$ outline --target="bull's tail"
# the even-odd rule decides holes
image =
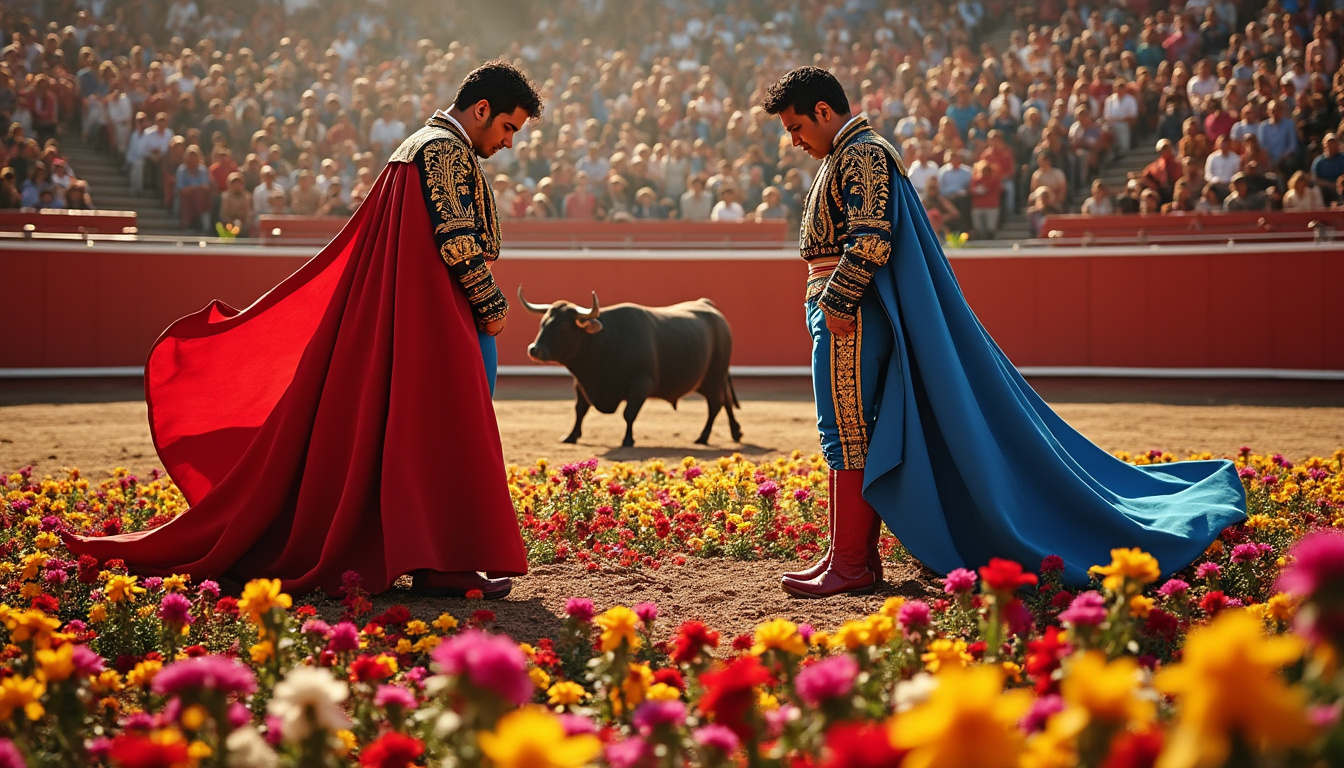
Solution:
[[[741,405],[734,387],[732,381],[731,375],[727,375],[727,382],[728,394],[734,407],[741,409]]]

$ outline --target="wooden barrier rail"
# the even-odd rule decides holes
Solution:
[[[785,221],[745,222],[693,222],[677,220],[646,220],[618,222],[565,219],[520,219],[501,221],[502,239],[508,246],[533,245],[560,247],[616,247],[631,246],[653,248],[729,245],[741,247],[777,247],[792,240]],[[259,218],[261,238],[267,245],[323,244],[331,240],[347,222],[346,218],[265,214]]]
[[[1048,215],[1042,220],[1041,233],[1055,245],[1078,245],[1093,241],[1107,242],[1114,241],[1193,244],[1199,242],[1217,242],[1240,235],[1251,236],[1258,242],[1290,241],[1311,239],[1318,226],[1344,230],[1344,210],[1330,209],[1313,211],[1267,211],[1200,213],[1175,213],[1152,215],[1125,214],[1102,216],[1075,214]]]
[[[1268,246],[1081,248],[958,249],[949,253],[957,279],[975,313],[1015,365],[1034,367],[1344,371],[1344,346],[1337,338],[1344,316],[1344,243],[1288,243]],[[306,262],[316,248],[88,242],[66,243],[35,240],[0,242],[0,294],[0,370],[142,366],[151,344],[171,322],[217,298],[243,309]],[[805,264],[793,249],[574,250],[508,247],[493,267],[494,277],[514,305],[498,344],[501,365],[531,366],[525,350],[537,333],[538,321],[513,300],[520,283],[532,302],[585,301],[596,290],[604,307],[627,301],[659,306],[706,296],[716,303],[732,325],[735,339],[733,364],[756,367],[801,367],[810,361],[810,341],[804,325]]]
[[[95,234],[132,235],[137,233],[137,214],[133,211],[101,210],[45,210],[39,211],[5,210],[0,212],[0,232],[24,232],[62,234]]]

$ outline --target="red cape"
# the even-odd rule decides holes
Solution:
[[[369,591],[381,591],[412,569],[525,574],[526,555],[508,488],[499,435],[471,311],[461,287],[438,256],[415,164],[389,163],[359,210],[330,244],[290,277],[242,312],[217,301],[171,325],[151,350],[145,376],[150,425],[159,456],[192,508],[156,530],[105,537],[66,537],[70,550],[105,560],[120,557],[132,572],[150,575],[188,573],[196,577],[281,578],[287,590],[339,592],[342,572],[356,570]]]

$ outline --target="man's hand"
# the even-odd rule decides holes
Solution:
[[[506,317],[502,317],[498,319],[479,327],[482,332],[490,336],[497,336],[505,330],[506,322]]]
[[[825,317],[826,326],[828,330],[832,335],[841,336],[848,336],[855,332],[857,324],[855,320],[851,319],[843,319],[827,313]]]

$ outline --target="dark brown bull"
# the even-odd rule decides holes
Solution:
[[[527,310],[543,316],[537,337],[527,350],[533,361],[563,364],[574,376],[576,422],[564,442],[575,443],[581,435],[582,422],[590,406],[610,415],[624,401],[625,436],[621,446],[634,446],[632,424],[647,398],[661,398],[676,406],[678,400],[691,392],[699,392],[708,401],[708,419],[696,443],[707,444],[714,421],[721,409],[726,410],[733,440],[740,441],[742,432],[732,410],[739,405],[728,374],[733,340],[727,320],[707,298],[666,307],[647,307],[624,302],[601,310],[595,291],[588,309],[561,300],[547,306],[526,301],[520,284],[518,298]]]

